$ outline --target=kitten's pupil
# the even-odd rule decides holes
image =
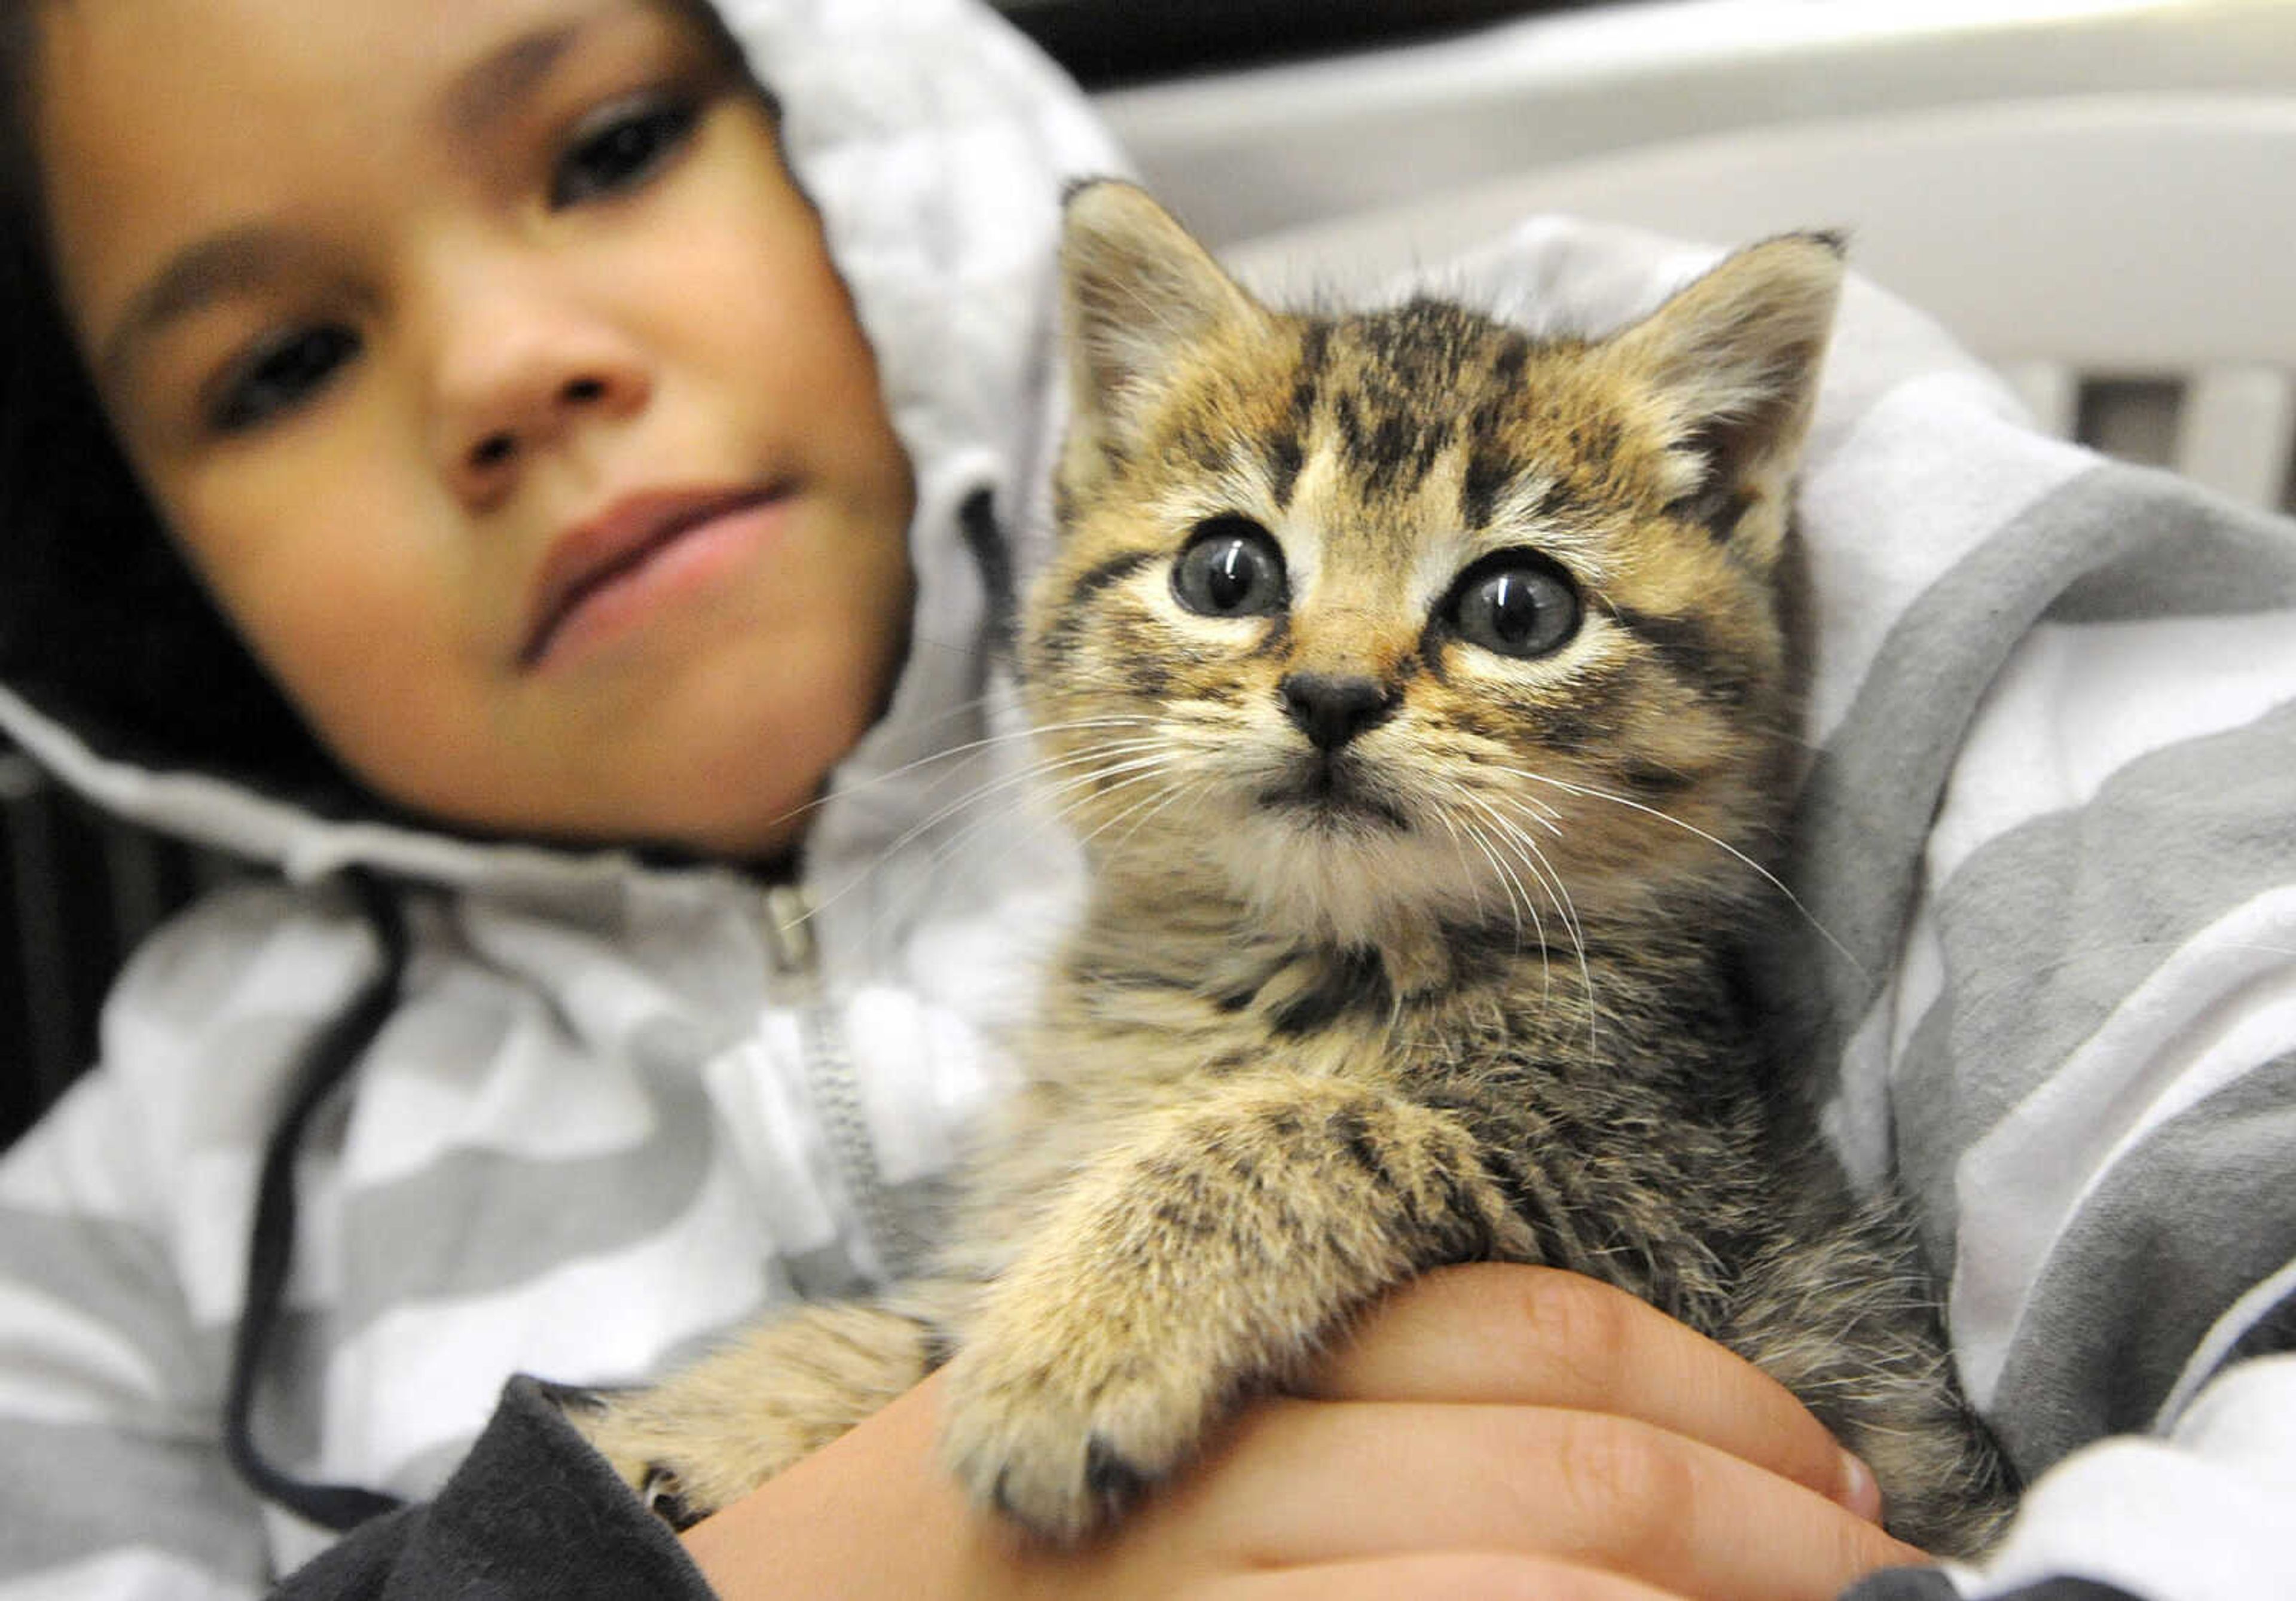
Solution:
[[[1281,609],[1287,598],[1283,558],[1271,535],[1256,522],[1239,515],[1222,515],[1198,523],[1194,537],[1184,550],[1174,569],[1173,591],[1183,606],[1200,614],[1221,616],[1266,615]]]
[[[1487,590],[1493,629],[1500,639],[1517,645],[1530,636],[1540,617],[1541,603],[1525,576],[1515,573],[1502,573],[1489,581]]]
[[[1465,641],[1497,653],[1520,658],[1536,657],[1556,651],[1576,633],[1581,614],[1578,596],[1569,579],[1548,562],[1530,553],[1505,553],[1471,568],[1457,588],[1451,612],[1454,629]]]

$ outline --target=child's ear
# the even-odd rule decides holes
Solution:
[[[1681,478],[1670,510],[1706,527],[1718,541],[1751,543],[1742,554],[1766,565],[1784,531],[1784,500],[1815,403],[1818,378],[1841,290],[1843,246],[1838,235],[1805,233],[1773,238],[1738,251],[1611,341],[1611,353],[1646,391],[1681,459]],[[1759,505],[1771,513],[1757,519],[1744,514]]]
[[[1126,457],[1140,444],[1139,431],[1161,383],[1193,349],[1224,326],[1255,324],[1267,316],[1174,218],[1141,189],[1119,180],[1095,180],[1074,186],[1067,197],[1062,259],[1070,394],[1070,435],[1066,460],[1071,477]]]

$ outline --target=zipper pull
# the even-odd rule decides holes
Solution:
[[[791,1000],[808,996],[817,973],[819,956],[811,922],[813,907],[810,896],[800,885],[776,884],[765,891],[764,939],[776,1000]]]

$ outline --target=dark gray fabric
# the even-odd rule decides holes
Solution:
[[[485,1597],[487,1601],[709,1601],[713,1593],[666,1524],[652,1515],[566,1423],[534,1382],[520,1378],[506,1386],[496,1414],[439,1498],[364,1524],[273,1591],[275,1601],[435,1601],[447,1597]]]
[[[1957,1601],[1959,1593],[1941,1571],[1925,1568],[1889,1569],[1867,1577],[1843,1594],[1840,1601]],[[1999,1595],[1994,1601],[2143,1601],[2139,1597],[2110,1584],[2090,1580],[2062,1576]]]

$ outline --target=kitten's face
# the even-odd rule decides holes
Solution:
[[[1071,209],[1069,264],[1078,409],[1063,467],[1062,546],[1033,599],[1025,657],[1029,697],[1058,792],[1099,858],[1214,874],[1280,924],[1339,940],[1376,939],[1398,915],[1556,927],[1642,886],[1745,876],[1719,839],[1744,850],[1773,817],[1790,711],[1776,582],[1786,485],[1839,270],[1821,242],[1780,241],[1730,263],[1634,331],[1600,345],[1539,345],[1488,319],[1437,302],[1331,320],[1275,315],[1249,301],[1138,192],[1108,185],[1083,192]]]

